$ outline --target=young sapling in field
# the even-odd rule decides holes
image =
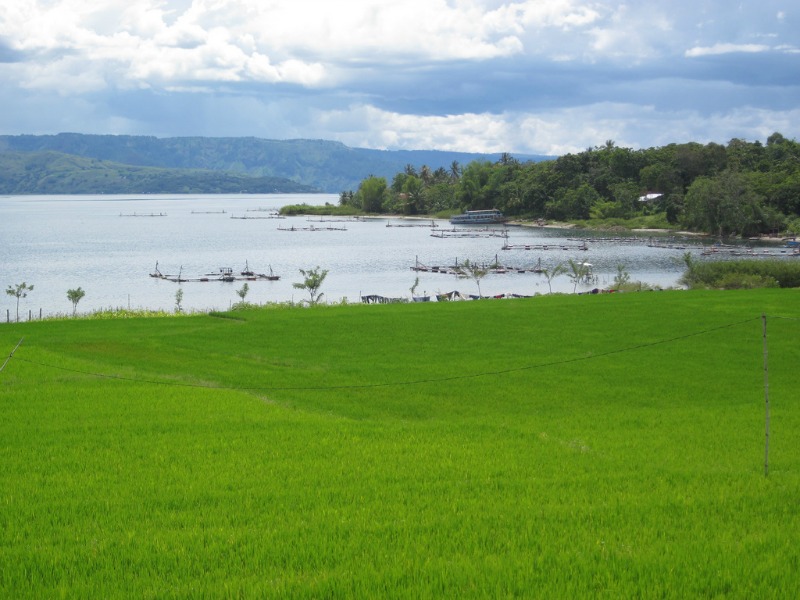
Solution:
[[[182,302],[184,294],[183,289],[179,287],[175,294],[175,313],[182,313]]]
[[[8,287],[6,291],[7,294],[16,298],[16,321],[19,322],[19,304],[20,298],[26,298],[28,292],[34,289],[33,285],[28,286],[25,281],[24,283],[12,285]]]
[[[480,285],[481,279],[487,275],[489,271],[487,267],[472,263],[468,260],[465,260],[463,264],[458,267],[457,274],[458,278],[472,278],[477,284],[479,299],[482,295]]]
[[[294,289],[302,289],[307,290],[310,296],[309,305],[315,305],[320,301],[323,295],[319,291],[328,273],[328,270],[321,270],[318,265],[316,268],[307,270],[299,269],[305,280],[300,283],[293,283]]]
[[[85,291],[83,291],[81,287],[75,289],[71,289],[67,291],[67,296],[68,300],[72,303],[73,307],[73,318],[76,314],[77,306],[80,301],[85,295]]]

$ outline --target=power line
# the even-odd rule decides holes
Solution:
[[[19,341],[16,345],[12,350],[0,368],[0,372],[3,370],[9,361],[13,356],[17,349],[23,341],[24,337],[19,340]]]
[[[315,391],[393,387],[453,381],[501,375],[586,361],[679,341],[760,320],[762,316],[727,324],[678,336],[588,355],[498,370],[469,374],[464,374],[394,382],[339,385],[301,386],[217,386],[136,378],[81,370],[34,361],[16,356],[15,360],[26,362],[33,365],[100,378],[157,385],[232,391]]]

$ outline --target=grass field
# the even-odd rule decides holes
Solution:
[[[117,597],[465,598],[469,597],[614,598],[794,598],[800,585],[800,294],[797,290],[767,289],[747,291],[678,291],[456,303],[268,309],[176,318],[49,321],[0,326],[0,355],[4,358],[24,339],[0,374],[0,598]],[[765,381],[762,313],[767,315],[770,416],[769,475],[765,477]]]

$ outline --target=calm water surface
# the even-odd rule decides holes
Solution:
[[[428,227],[386,227],[415,221],[391,219],[341,222],[302,217],[268,220],[269,212],[287,204],[339,202],[336,194],[305,195],[143,195],[10,196],[0,198],[0,283],[4,288],[23,281],[36,287],[20,304],[20,313],[71,313],[72,307],[66,296],[67,290],[80,287],[86,292],[78,311],[123,307],[174,310],[177,283],[150,277],[157,264],[162,273],[194,278],[231,266],[237,274],[247,265],[259,274],[273,270],[281,280],[249,282],[249,302],[300,301],[308,294],[293,288],[292,284],[303,280],[298,270],[319,267],[330,271],[322,289],[329,303],[345,297],[352,303],[363,295],[408,296],[417,275],[411,268],[416,260],[427,265],[447,266],[468,258],[472,262],[495,261],[513,267],[551,266],[570,259],[592,263],[599,287],[610,284],[620,263],[635,279],[664,287],[675,286],[682,271],[680,260],[685,250],[647,247],[645,234],[639,244],[589,241],[589,251],[576,250],[575,236],[596,237],[593,233],[539,228],[510,227],[508,244],[570,246],[569,250],[502,250],[503,238],[435,238]],[[244,283],[183,282],[183,307],[188,310],[226,309],[239,298],[236,292]],[[486,276],[480,284],[483,295],[548,293],[548,285],[543,275],[512,273]],[[434,273],[420,273],[416,295],[459,290],[467,294],[477,294],[476,282]],[[573,292],[573,284],[565,275],[553,280],[553,291]],[[278,228],[306,228],[311,226],[347,228],[343,231],[284,231]],[[3,294],[3,308],[15,313],[15,298]],[[453,227],[446,221],[437,221],[441,229]],[[579,285],[579,291],[593,288]]]

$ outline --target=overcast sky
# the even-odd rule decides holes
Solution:
[[[49,134],[63,132],[172,136],[251,136],[274,139],[306,138],[335,140],[357,147],[555,154],[580,151],[613,140],[619,146],[643,148],[690,141],[727,143],[732,137],[763,141],[776,130],[789,138],[800,139],[800,2],[794,0],[497,0],[57,0],[2,0],[0,7],[0,134]]]

